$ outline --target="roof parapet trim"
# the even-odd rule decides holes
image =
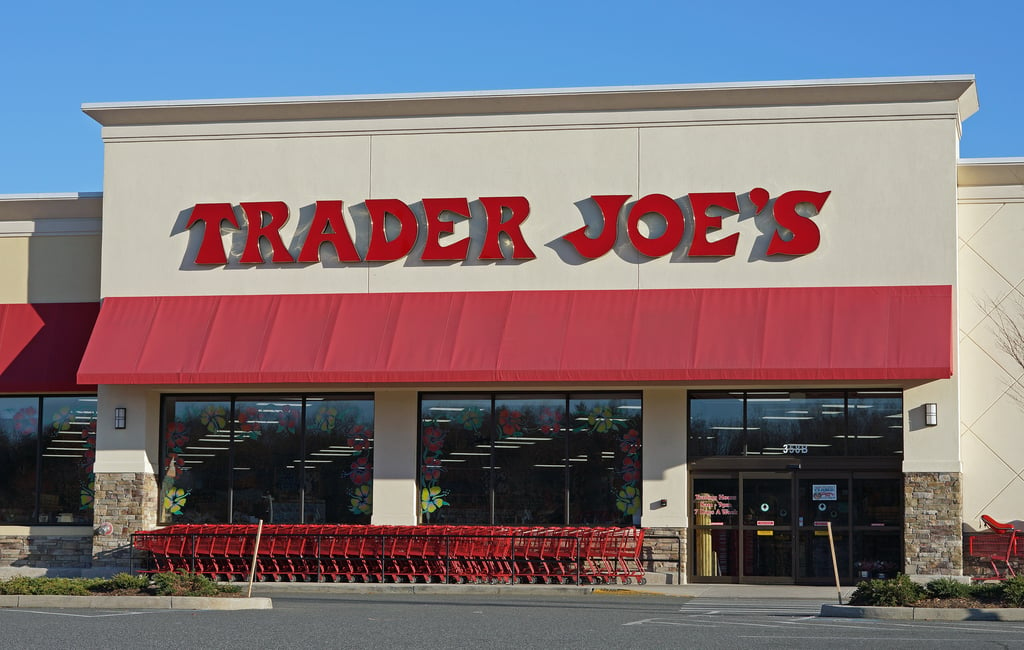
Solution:
[[[648,110],[786,105],[817,105],[957,101],[960,121],[972,115],[978,107],[974,75],[936,76],[637,86],[364,95],[96,103],[82,104],[82,111],[104,126],[343,119],[382,117],[414,117],[480,114]]]

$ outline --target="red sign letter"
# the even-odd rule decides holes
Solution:
[[[288,209],[285,203],[278,201],[272,202],[262,202],[240,203],[247,220],[247,233],[245,246],[240,262],[245,263],[261,264],[265,262],[260,249],[260,238],[264,237],[270,242],[272,249],[272,263],[286,263],[295,262],[281,238],[279,230],[288,219]],[[263,225],[263,213],[269,214],[271,218],[269,224]]]
[[[603,220],[603,227],[598,237],[592,238],[586,235],[587,226],[571,232],[562,237],[574,247],[581,256],[590,259],[595,259],[609,252],[613,247],[617,238],[617,229],[618,215],[631,195],[598,195],[590,197],[599,206]]]
[[[196,204],[185,228],[190,228],[196,223],[201,221],[205,224],[201,245],[195,259],[195,264],[209,264],[214,265],[227,263],[227,259],[220,233],[222,222],[227,221],[238,230],[239,225],[230,203],[217,203],[213,204]]]
[[[397,199],[366,199],[365,204],[370,215],[371,225],[370,241],[365,261],[394,261],[408,254],[415,244],[418,233],[418,225],[415,215],[405,203]],[[388,240],[386,232],[386,214],[390,214],[399,220],[399,232],[393,240]]]
[[[735,193],[717,192],[713,193],[690,193],[689,198],[693,209],[695,226],[693,240],[688,252],[688,256],[718,256],[725,257],[735,255],[739,234],[735,233],[714,242],[708,242],[707,237],[707,232],[721,230],[721,217],[712,217],[707,214],[707,210],[712,206],[718,206],[735,213],[739,212],[737,197]]]
[[[525,197],[481,197],[480,200],[485,210],[487,218],[487,226],[485,240],[479,258],[480,260],[503,259],[502,253],[499,242],[499,233],[505,232],[512,242],[512,259],[535,259],[535,255],[526,243],[520,230],[521,223],[529,216],[529,203]],[[503,208],[508,208],[512,214],[507,221],[502,222],[502,216]]]
[[[685,222],[683,214],[677,203],[668,196],[661,194],[652,194],[643,197],[636,202],[630,211],[627,221],[627,231],[630,239],[636,249],[641,253],[652,258],[662,256],[672,251],[681,241],[685,231]],[[651,239],[641,234],[637,226],[641,217],[650,213],[658,214],[664,218],[666,223],[666,230],[659,238]]]
[[[463,218],[470,218],[470,211],[468,200],[464,198],[448,198],[430,199],[426,198],[422,200],[426,217],[427,235],[422,255],[423,260],[435,261],[466,260],[470,242],[469,238],[465,238],[447,245],[442,245],[439,240],[441,234],[454,232],[454,221],[441,221],[440,216],[443,212],[449,212]]]
[[[317,201],[313,218],[309,232],[298,257],[298,262],[320,262],[319,253],[320,244],[327,242],[333,246],[340,261],[347,262],[356,262],[360,260],[344,221],[342,212],[343,202],[339,200]],[[327,227],[331,227],[331,233],[327,232]]]
[[[779,227],[789,230],[793,236],[787,241],[782,239],[778,230],[772,235],[766,255],[804,255],[816,250],[820,242],[820,232],[814,222],[798,214],[795,208],[799,203],[810,203],[819,213],[831,191],[821,193],[799,190],[784,193],[775,200],[773,207],[773,216]]]

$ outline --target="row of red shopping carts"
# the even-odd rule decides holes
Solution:
[[[646,582],[640,559],[644,530],[635,528],[443,526],[284,525],[264,525],[256,552],[257,525],[182,525],[133,534],[133,549],[145,552],[149,559],[144,572],[189,571],[228,581],[247,579],[256,556],[255,579],[278,581],[499,583],[584,584]]]

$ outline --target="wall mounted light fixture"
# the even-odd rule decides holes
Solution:
[[[126,429],[126,407],[115,407],[114,412],[114,429]]]
[[[937,411],[937,403],[927,403],[924,405],[925,413],[925,422],[926,426],[935,426],[938,424]]]

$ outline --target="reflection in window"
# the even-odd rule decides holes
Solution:
[[[902,454],[903,438],[903,393],[898,390],[839,391],[835,390],[760,390],[756,391],[694,391],[689,394],[688,450],[691,457],[722,456],[774,456],[797,455],[820,456],[898,456]]]
[[[234,398],[227,396],[181,397],[165,397],[163,412],[163,455],[159,523],[253,523],[261,519],[268,523],[368,523],[372,506],[373,401],[369,397],[261,396]]]
[[[640,490],[641,401],[637,395],[518,394],[514,395],[429,395],[421,399],[420,464],[421,519],[424,523],[534,525],[631,525],[639,511]]]
[[[92,396],[24,397],[0,398],[0,523],[92,523],[96,418],[96,398]]]

